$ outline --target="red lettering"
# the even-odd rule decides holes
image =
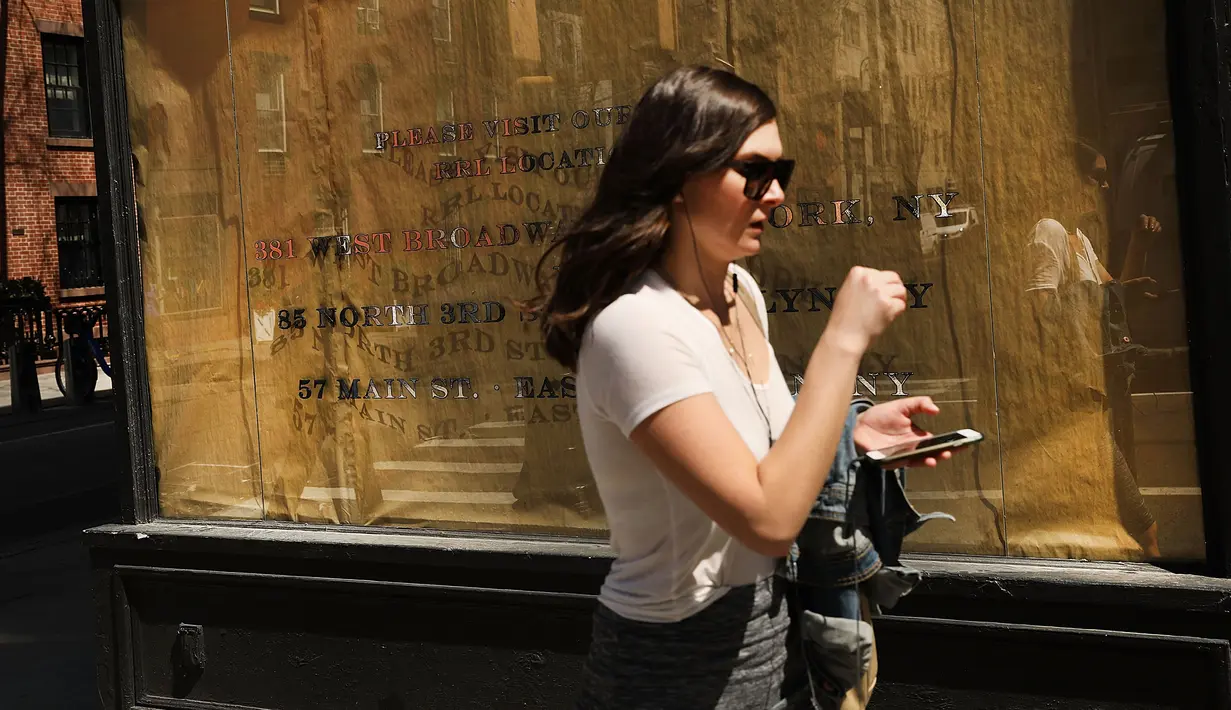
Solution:
[[[410,130],[410,145],[415,146],[422,145],[423,141],[422,130],[418,128]]]
[[[376,253],[389,253],[387,242],[391,237],[391,233],[386,232],[384,233],[375,233],[370,236],[377,238],[379,247],[376,251]]]
[[[404,230],[405,246],[404,251],[411,252],[416,252],[423,249],[423,245],[421,239],[421,234],[419,230]]]
[[[426,229],[427,239],[427,243],[426,250],[447,249],[448,245],[445,239],[445,234],[443,230],[437,229]]]

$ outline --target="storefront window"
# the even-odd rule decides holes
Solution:
[[[846,270],[855,263],[898,270],[909,285],[911,307],[869,353],[852,392],[882,399],[927,393],[945,409],[934,429],[973,427],[988,437],[977,450],[936,471],[912,473],[907,486],[918,508],[955,514],[957,523],[933,523],[910,539],[914,550],[1094,559],[1201,558],[1204,544],[1195,461],[1161,0],[888,0],[754,3],[437,0],[407,3],[288,1],[223,7],[213,2],[125,0],[125,54],[142,235],[148,348],[162,515],[603,535],[605,521],[581,451],[572,378],[546,356],[538,328],[514,304],[533,293],[533,267],[554,234],[580,210],[645,85],[672,67],[692,63],[734,67],[777,99],[785,148],[800,164],[763,254],[748,263],[769,300],[774,346],[794,387]]]

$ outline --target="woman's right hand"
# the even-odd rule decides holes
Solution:
[[[907,291],[900,276],[895,272],[856,266],[851,269],[836,296],[832,316],[825,330],[825,335],[836,339],[842,348],[853,349],[862,353],[907,306]]]

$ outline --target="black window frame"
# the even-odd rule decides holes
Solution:
[[[87,139],[92,137],[89,82],[85,43],[83,38],[70,35],[42,33],[40,45],[44,80],[44,92],[47,117],[48,136],[55,138]],[[67,113],[76,118],[76,128],[56,128],[53,115]],[[53,106],[52,100],[69,100],[72,105],[67,107]],[[54,91],[74,94],[72,98],[65,99],[51,96]],[[74,52],[77,60],[75,65],[69,61],[68,52],[71,48]],[[74,69],[77,77],[77,86],[71,85],[71,73]],[[65,83],[51,81],[53,75]]]
[[[54,199],[59,278],[60,290],[103,287],[104,283],[102,244],[99,235],[98,210],[97,197],[71,197],[61,196]]]
[[[1231,305],[1231,179],[1231,93],[1231,7],[1226,0],[1195,0],[1183,3],[1166,2],[1168,69],[1177,153],[1177,177],[1183,240],[1182,244],[1198,469],[1201,486],[1207,559],[1198,567],[1178,571],[1226,578],[1231,570],[1231,461],[1222,451],[1222,441],[1231,426],[1231,370],[1222,363],[1220,354],[1231,352],[1231,329],[1206,326],[1223,322]],[[149,384],[142,317],[143,299],[124,76],[119,0],[84,0],[91,81],[102,89],[92,98],[95,132],[106,144],[98,151],[99,218],[107,233],[108,305],[118,363],[116,383],[119,434],[129,479],[123,495],[123,523],[131,525],[154,524],[190,527],[204,521],[175,521],[159,515]],[[1081,568],[1086,580],[1104,577],[1112,589],[1123,574],[1123,565],[1048,558],[1036,561],[1058,576],[1061,570]],[[208,519],[210,527],[261,529],[269,539],[283,539],[297,531],[321,533],[321,529],[274,521],[239,523]],[[915,555],[933,560],[932,565],[1003,566],[1010,558],[963,555]],[[408,547],[426,544],[438,531],[390,530],[387,534],[406,536]],[[473,531],[449,539],[454,550],[461,540],[474,540],[473,550],[483,549],[494,535]],[[325,534],[341,538],[367,528],[338,526]],[[593,562],[580,552],[573,561],[580,570]],[[593,545],[580,538],[558,537],[553,542]],[[503,539],[535,539],[528,535],[497,535]]]

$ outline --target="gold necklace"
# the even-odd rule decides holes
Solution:
[[[746,370],[750,370],[751,363],[754,361],[754,355],[748,352],[743,336],[742,329],[739,322],[739,299],[734,297],[733,293],[733,300],[729,305],[729,309],[734,314],[732,319],[740,340],[740,352],[737,352],[733,341],[719,320],[719,331],[727,345],[729,353],[733,356],[738,357],[744,365]],[[726,295],[724,289],[724,299]]]
[[[738,307],[738,298],[736,298],[732,286],[732,301],[727,303],[729,310],[734,313],[734,321],[741,343],[741,352],[737,351],[733,342],[722,323],[715,312],[716,324],[720,337],[731,356],[737,358],[750,373],[750,363],[754,361],[754,356],[747,352],[741,328],[739,326]],[[700,298],[686,296],[680,291],[668,274],[661,270],[656,269],[663,280],[681,295],[684,300],[698,310],[702,310],[699,304]],[[726,301],[726,280],[724,276],[723,285],[723,300]]]

